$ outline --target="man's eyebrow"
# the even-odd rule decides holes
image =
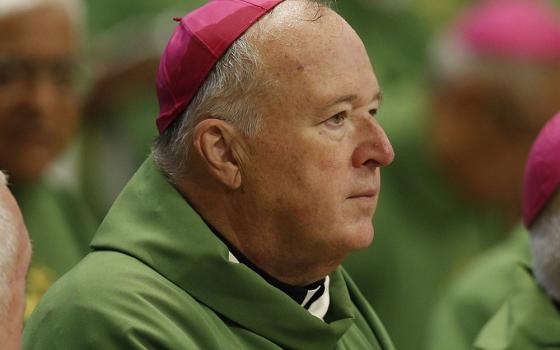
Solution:
[[[373,101],[377,100],[377,102],[378,100],[380,105],[382,103],[384,98],[384,93],[383,95],[382,91],[378,91],[374,96],[372,100]]]
[[[357,99],[359,97],[355,94],[349,94],[351,95],[346,95],[339,97],[328,103],[328,107],[333,106],[340,103],[351,103]],[[373,97],[370,101],[372,102],[378,100],[380,104],[381,103],[383,99],[383,95],[381,91],[377,91]]]

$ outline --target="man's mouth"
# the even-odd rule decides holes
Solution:
[[[375,198],[378,192],[378,190],[374,189],[370,189],[363,191],[353,194],[348,197],[348,199],[371,199]]]

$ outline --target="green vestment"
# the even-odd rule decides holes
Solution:
[[[530,264],[530,254],[528,234],[523,226],[519,225],[508,240],[483,254],[457,279],[443,295],[432,316],[429,326],[426,349],[435,350],[466,350],[470,348],[477,335],[486,323],[498,310],[508,298],[519,290],[519,279],[516,272],[520,264]]]
[[[516,272],[522,285],[516,294],[506,302],[484,327],[476,339],[473,350],[549,350],[560,349],[560,314],[554,304],[541,287],[537,285],[528,267],[518,264]]]
[[[380,321],[341,267],[330,275],[330,306],[324,322],[312,315],[283,292],[269,284],[246,265],[233,263],[228,260],[229,250],[164,177],[149,158],[125,188],[111,209],[92,242],[93,251],[49,290],[28,322],[24,332],[24,349],[300,349],[304,350],[347,349],[394,349]]]

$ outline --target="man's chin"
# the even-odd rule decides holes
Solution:
[[[364,225],[364,227],[361,227],[352,232],[348,244],[348,249],[350,252],[359,250],[367,248],[372,243],[374,236],[374,229],[370,221],[368,225]]]

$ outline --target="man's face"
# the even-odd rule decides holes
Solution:
[[[35,180],[49,162],[56,157],[68,142],[76,127],[78,112],[73,77],[76,38],[71,24],[64,10],[54,7],[46,6],[20,13],[0,20],[0,168],[8,170],[14,182],[25,182]]]
[[[328,9],[316,22],[300,21],[293,25],[277,25],[278,32],[267,32],[272,39],[262,44],[266,72],[273,81],[257,102],[264,114],[263,128],[257,136],[247,138],[247,158],[242,161],[242,183],[245,205],[251,211],[245,214],[255,227],[262,229],[264,239],[284,256],[307,256],[311,260],[317,259],[317,255],[336,259],[343,258],[348,252],[368,246],[373,236],[372,217],[375,211],[380,189],[380,167],[390,164],[394,155],[389,141],[375,117],[380,103],[380,90],[365,49],[357,35],[342,18]],[[274,18],[281,24],[283,18]]]

